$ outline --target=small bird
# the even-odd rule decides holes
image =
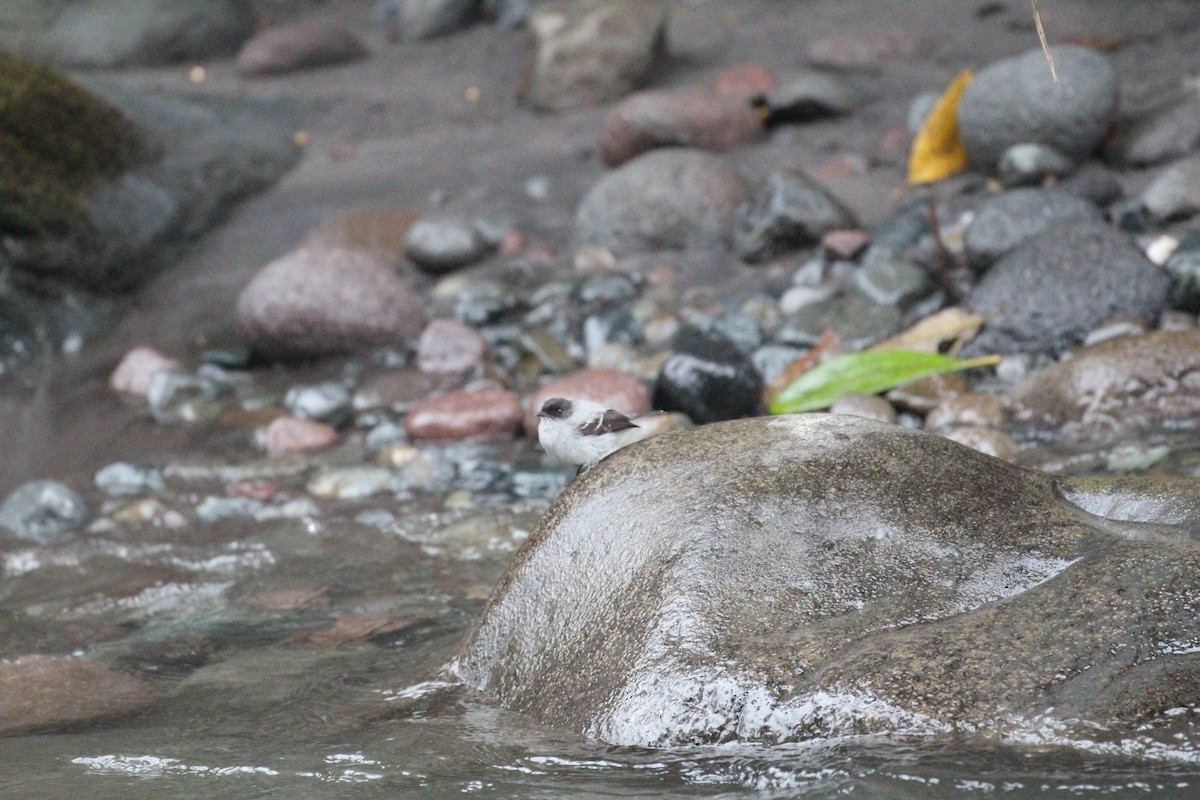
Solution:
[[[546,400],[539,411],[538,438],[545,451],[557,460],[578,465],[581,474],[615,451],[659,432],[658,426],[640,426],[634,421],[642,418],[636,415],[632,418],[598,403],[581,399],[572,400],[557,397]]]

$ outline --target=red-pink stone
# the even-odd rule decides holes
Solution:
[[[180,370],[180,363],[174,359],[149,346],[138,346],[128,351],[110,376],[110,387],[124,394],[138,396],[146,396],[153,375],[160,370]]]
[[[653,148],[668,146],[684,146],[721,151],[762,138],[764,130],[761,117],[746,96],[738,94],[719,94],[701,90],[690,90],[681,92],[655,91],[641,92],[630,96],[615,106],[609,114],[597,139],[597,148],[603,162],[610,167],[619,165]]]
[[[853,258],[863,251],[870,243],[870,235],[865,231],[854,229],[838,229],[825,232],[821,238],[821,243],[826,252],[835,259],[848,260]]]
[[[429,441],[494,441],[513,438],[521,421],[521,406],[517,394],[505,389],[491,388],[489,389],[456,391],[428,397],[413,405],[405,419],[405,429],[410,439]]]
[[[391,263],[381,254],[343,247],[304,246],[263,267],[240,294],[237,306],[238,323],[249,342],[261,354],[279,358],[300,358],[358,351],[384,346],[403,345],[420,334],[425,322],[423,305],[409,281],[399,276]]]
[[[265,446],[269,455],[278,455],[318,451],[330,447],[339,441],[339,434],[332,426],[316,421],[290,416],[281,416],[272,421],[266,431]]]
[[[758,95],[763,94],[777,87],[779,82],[777,76],[758,63],[742,63],[725,69],[718,75],[715,84],[717,94]]]
[[[527,404],[524,419],[525,432],[532,438],[537,438],[537,412],[545,401],[554,397],[590,400],[626,414],[643,413],[652,409],[650,392],[646,385],[636,378],[614,368],[589,368],[564,376],[541,386],[532,396]]]
[[[439,319],[430,323],[419,338],[417,349],[417,365],[422,372],[458,374],[470,371],[482,362],[487,348],[486,341],[475,329],[452,319]]]

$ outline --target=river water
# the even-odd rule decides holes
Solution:
[[[399,502],[390,495],[331,503],[292,518],[190,522],[181,526],[117,524],[54,547],[8,547],[0,591],[0,639],[4,655],[83,652],[148,685],[151,695],[137,714],[72,730],[0,738],[0,798],[367,798],[488,796],[509,798],[674,797],[1200,797],[1199,714],[1187,708],[1126,740],[1097,729],[1095,741],[1065,743],[1033,724],[1022,739],[965,733],[924,739],[852,738],[777,747],[715,746],[666,752],[612,747],[562,731],[543,729],[439,679],[506,564],[546,507],[546,500],[479,502],[448,511],[441,496],[416,495]],[[220,487],[200,467],[171,470],[161,503],[187,512]]]

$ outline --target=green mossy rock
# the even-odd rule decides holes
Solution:
[[[143,149],[131,124],[118,110],[75,84],[55,70],[0,52],[0,234],[31,236],[67,233],[90,225],[80,197],[101,179],[115,176],[135,161]]]

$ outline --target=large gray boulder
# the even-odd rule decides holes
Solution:
[[[1147,484],[1132,493],[1105,483],[1069,483],[980,454],[942,438],[860,418],[831,414],[738,420],[653,438],[613,455],[576,481],[553,504],[501,581],[454,665],[464,681],[500,704],[545,722],[623,745],[656,746],[733,741],[776,742],[871,732],[927,733],[980,726],[1002,733],[1021,729],[1034,714],[1067,736],[1075,724],[1100,723],[1122,730],[1193,702],[1200,688],[1200,625],[1194,603],[1200,588],[1200,543],[1194,516],[1181,525]],[[1063,498],[1066,490],[1079,502],[1143,524],[1093,516]],[[1172,497],[1196,500],[1199,481],[1172,486]]]

